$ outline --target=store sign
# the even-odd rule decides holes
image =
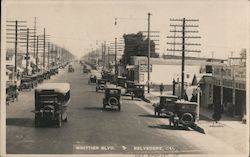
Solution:
[[[140,72],[148,72],[148,65],[146,64],[140,64]],[[150,72],[152,72],[152,64],[150,64],[150,68],[149,66],[150,69]]]

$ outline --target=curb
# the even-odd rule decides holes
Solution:
[[[152,102],[148,99],[144,97],[142,100],[148,103],[150,103]]]

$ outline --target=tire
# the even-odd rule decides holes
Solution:
[[[182,125],[183,124],[187,126],[191,125],[194,121],[194,118],[192,114],[190,113],[184,113],[181,118]]]
[[[115,97],[111,97],[108,99],[108,103],[111,107],[113,104],[118,105],[119,105],[119,100]],[[112,100],[116,102],[114,103],[112,103]]]

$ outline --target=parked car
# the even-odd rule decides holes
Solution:
[[[124,92],[131,94],[133,91],[135,83],[134,81],[126,81],[125,88],[126,91]]]
[[[74,69],[72,65],[69,65],[68,68],[68,72],[74,72]]]
[[[6,85],[6,102],[8,105],[10,101],[14,102],[15,100],[16,98],[17,100],[19,93],[18,95],[17,86],[15,84],[7,82]]]
[[[38,75],[36,74],[32,74],[34,75],[24,75],[23,78],[30,78],[32,83],[32,86],[33,88],[37,86],[38,84]]]
[[[34,88],[34,86],[32,82],[31,78],[23,77],[25,78],[21,78],[21,82],[19,88],[20,92],[21,91],[24,89],[29,89],[30,90]]]
[[[118,76],[117,79],[117,85],[125,88],[126,77]]]
[[[121,109],[121,103],[120,99],[121,95],[121,90],[118,88],[111,86],[107,86],[105,89],[103,101],[103,109],[106,109],[106,107],[115,108],[117,108],[118,111],[122,110]]]
[[[98,92],[98,90],[104,90],[105,89],[106,81],[107,80],[102,79],[98,79],[97,81],[96,88],[96,92]]]
[[[88,84],[92,83],[96,83],[97,79],[98,78],[94,75],[90,75],[90,77],[88,81]]]
[[[51,68],[50,71],[50,75],[54,75],[58,74],[58,68],[59,67],[55,66]]]
[[[142,98],[143,99],[144,98],[144,94],[145,90],[144,89],[144,85],[136,83],[135,83],[132,90],[132,96],[131,94],[133,100],[133,97]]]
[[[47,83],[40,86],[35,89],[35,112],[34,110],[35,116],[35,126],[37,127],[41,125],[42,124],[47,124],[50,122],[57,125],[60,128],[62,124],[62,120],[63,121],[67,122],[68,119],[67,108],[70,103],[70,85],[67,83]]]
[[[44,79],[43,73],[41,72],[39,72],[35,75],[37,75],[37,79],[38,83],[42,83]]]
[[[46,79],[50,79],[51,77],[49,70],[44,70],[43,73],[43,78]]]
[[[178,100],[177,96],[169,95],[167,96],[159,96],[161,102],[153,104],[154,108],[154,112],[155,116],[159,116],[162,114],[166,114],[169,118],[170,124],[170,126],[172,122],[175,126],[177,123],[175,122],[173,122],[177,119],[179,119],[178,124],[182,124],[186,126],[192,125],[195,121],[196,116],[197,112],[197,103],[183,100]]]

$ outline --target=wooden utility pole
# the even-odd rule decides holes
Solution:
[[[26,48],[26,58],[25,56],[26,62],[26,72],[25,70],[26,74],[27,75],[28,75],[28,71],[29,59],[29,28],[27,28],[27,34],[26,41],[27,39],[26,43],[27,41]]]
[[[148,13],[148,68],[147,66],[148,70],[148,83],[147,81],[148,87],[148,93],[150,93],[150,55],[151,54],[150,50],[151,52],[150,47],[151,47],[150,44],[150,17],[151,13]]]
[[[185,80],[184,82],[185,76],[185,70],[184,72],[185,68],[185,26],[186,20],[187,19],[183,18],[182,31],[182,61],[181,76],[181,83],[182,81],[181,86],[181,98],[184,99],[184,84]]]
[[[105,58],[106,52],[106,41],[104,41],[103,50],[103,67],[107,66],[106,65],[106,56]]]
[[[174,33],[174,36],[167,36],[167,38],[172,38],[174,39],[174,43],[170,42],[167,42],[167,44],[172,45],[177,45],[181,46],[181,49],[167,49],[167,51],[170,51],[177,52],[175,51],[182,52],[182,58],[181,75],[181,99],[185,98],[184,97],[185,92],[184,88],[185,80],[185,53],[188,52],[195,52],[199,53],[202,51],[198,50],[187,50],[185,46],[187,45],[190,46],[199,46],[202,44],[192,43],[187,43],[186,44],[185,39],[193,39],[202,38],[199,36],[186,36],[186,33],[198,33],[198,31],[194,30],[186,30],[186,28],[190,27],[195,28],[193,27],[198,27],[198,25],[191,24],[187,24],[187,22],[197,22],[200,20],[196,19],[188,19],[182,18],[184,19],[170,19],[170,21],[179,22],[181,22],[181,24],[170,24],[171,27],[179,27],[182,29],[180,30],[170,30],[170,32],[179,33],[181,33],[181,36],[176,36]],[[176,44],[175,39],[179,38],[183,39],[181,43],[177,43]]]
[[[108,52],[107,56],[108,54],[107,59],[107,61],[108,65],[107,63],[109,69],[110,55],[109,57],[110,53],[110,47],[108,45],[108,50],[107,54]]]
[[[115,38],[115,70],[116,82],[117,80],[118,75],[117,64],[117,38]]]
[[[17,69],[17,52],[18,38],[18,22],[16,19],[15,24],[15,64],[14,73],[16,77]]]
[[[34,55],[33,55],[35,59],[36,57],[36,37],[35,39],[36,35],[36,17],[34,17],[34,36],[33,47],[33,51]],[[37,66],[37,65],[36,64],[36,66]]]
[[[36,72],[38,72],[38,66],[39,52],[39,48],[38,50],[39,42],[39,36],[36,36],[37,40],[36,41]]]
[[[14,43],[14,52],[15,50],[14,55],[15,59],[14,60],[14,70],[13,68],[14,80],[13,78],[14,83],[16,82],[17,68],[17,56],[18,52],[17,47],[18,49],[18,43],[26,43],[24,42],[20,42],[19,39],[20,39],[19,35],[20,31],[26,31],[26,29],[24,29],[27,26],[23,24],[28,22],[24,21],[15,20],[13,21],[5,21],[7,22],[6,29],[6,39],[7,39],[6,43]],[[19,29],[22,28],[23,28],[23,29]]]
[[[47,67],[49,70],[50,66],[50,42],[48,42],[48,48],[47,61],[47,65],[48,63]]]
[[[42,54],[43,62],[43,68],[45,71],[45,43],[46,45],[45,40],[46,40],[45,37],[45,29],[44,27],[43,34],[43,56]]]

